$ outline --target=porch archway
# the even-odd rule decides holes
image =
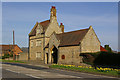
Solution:
[[[58,62],[58,50],[54,45],[51,49],[51,63],[57,64]]]

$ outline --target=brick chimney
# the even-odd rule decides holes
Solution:
[[[50,16],[50,20],[54,19],[55,18],[56,20],[56,8],[57,7],[53,6],[52,5],[51,9],[50,13],[51,12]]]
[[[60,27],[62,31],[63,34],[64,32],[64,27],[63,23],[60,23]]]

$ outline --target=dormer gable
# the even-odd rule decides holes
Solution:
[[[41,35],[42,32],[43,34],[43,28],[39,23],[36,29],[36,36]]]

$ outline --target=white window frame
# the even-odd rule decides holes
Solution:
[[[37,52],[36,54],[36,58],[41,58],[41,52]]]
[[[36,42],[36,46],[41,46],[42,42],[41,40],[37,40]]]

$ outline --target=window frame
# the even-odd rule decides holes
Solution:
[[[37,40],[36,43],[37,48],[39,46],[41,46],[42,42],[41,40]]]
[[[36,52],[36,58],[41,58],[41,52]]]

